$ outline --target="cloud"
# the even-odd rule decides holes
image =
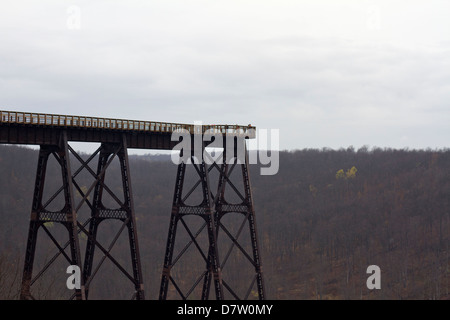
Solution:
[[[362,146],[425,147],[445,146],[450,134],[445,129],[450,117],[449,99],[450,73],[450,36],[441,30],[450,30],[447,14],[450,6],[444,2],[435,0],[428,3],[397,1],[301,1],[145,1],[78,1],[81,17],[79,31],[67,27],[71,2],[27,1],[2,5],[0,14],[0,39],[0,99],[1,108],[39,112],[72,113],[111,117],[180,122],[229,123],[254,124],[261,128],[281,128],[281,148]],[[379,28],[370,28],[370,20],[379,17]]]

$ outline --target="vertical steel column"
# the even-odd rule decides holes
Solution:
[[[71,265],[77,265],[82,271],[82,264],[80,248],[78,236],[78,229],[77,214],[75,206],[72,176],[69,155],[68,144],[66,132],[63,132],[62,137],[62,145],[59,154],[64,188],[65,206],[63,210],[66,212],[67,221],[64,224],[68,230],[71,256]],[[75,289],[75,298],[78,300],[85,300],[84,282],[81,276],[81,289]]]
[[[263,279],[262,264],[258,239],[255,214],[252,191],[251,187],[249,171],[249,164],[248,153],[246,149],[245,156],[245,163],[241,165],[243,179],[245,192],[245,200],[244,202],[247,208],[247,216],[252,247],[253,259],[255,270],[256,276],[256,280],[258,292],[258,298],[261,300],[265,300],[266,297],[264,283]]]
[[[31,286],[34,282],[32,277],[38,230],[42,227],[58,248],[60,254],[63,254],[71,265],[77,266],[81,269],[81,260],[79,243],[77,233],[77,217],[74,205],[74,201],[73,184],[70,165],[67,137],[64,131],[61,136],[60,146],[41,146],[40,149],[35,184],[27,245],[21,289],[20,299],[34,299],[31,292]],[[60,165],[63,184],[62,188],[65,203],[63,208],[58,212],[51,212],[46,209],[42,202],[48,158],[52,153]],[[70,248],[70,257],[65,253],[63,248],[58,244],[44,224],[49,221],[60,223],[66,227],[69,239],[68,244]],[[85,300],[84,284],[82,279],[80,279],[81,285],[80,289],[75,289],[75,296],[77,300]]]
[[[124,207],[127,214],[127,225],[129,240],[131,259],[135,288],[136,300],[145,300],[140,254],[136,226],[134,202],[132,192],[131,180],[126,138],[123,134],[122,141],[122,148],[118,154],[121,169],[123,190],[125,202]]]
[[[170,220],[165,254],[160,288],[159,299],[162,300],[166,300],[169,286],[169,281],[173,281],[170,274],[173,263],[173,256],[175,244],[177,228],[180,217],[179,214],[182,203],[182,197],[185,174],[186,168],[186,164],[183,162],[178,165],[173,200],[172,204],[172,208]]]
[[[41,225],[40,216],[40,212],[42,209],[42,197],[44,188],[46,171],[48,159],[54,148],[52,147],[41,146],[40,148],[35,183],[29,229],[26,252],[25,257],[20,299],[33,299],[31,292],[31,284],[33,267],[36,247],[37,236],[39,228]]]

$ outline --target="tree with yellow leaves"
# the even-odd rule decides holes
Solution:
[[[346,196],[349,196],[350,191],[350,187],[349,182],[350,180],[355,178],[356,176],[357,168],[354,166],[351,167],[353,168],[347,169],[347,171],[345,173],[343,169],[338,170],[336,173],[336,179],[338,180],[342,180],[346,181]]]
[[[344,169],[341,169],[336,172],[336,178],[337,180],[341,179],[346,180],[348,179],[352,179],[356,177],[357,168],[354,166],[351,167],[353,168],[347,170],[344,174]]]
[[[347,170],[346,175],[346,179],[352,179],[356,177],[357,168],[354,166],[352,166],[352,168]]]
[[[345,170],[341,169],[337,171],[336,174],[336,178],[337,180],[341,179],[345,179],[345,176],[344,171]]]

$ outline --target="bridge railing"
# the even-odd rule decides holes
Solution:
[[[0,111],[0,123],[3,123],[42,126],[63,127],[88,128],[110,130],[136,131],[162,133],[180,132],[186,129],[189,133],[198,134],[208,132],[215,134],[245,135],[249,138],[255,138],[255,127],[250,125],[246,126],[238,125],[209,125],[197,126],[186,124],[130,120],[79,116],[34,113],[10,111]]]

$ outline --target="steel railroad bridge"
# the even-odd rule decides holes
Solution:
[[[184,124],[161,122],[156,122],[90,117],[48,114],[6,111],[0,111],[0,143],[13,144],[54,145],[58,144],[62,130],[66,133],[68,141],[83,142],[118,143],[125,136],[128,148],[171,150],[178,141],[171,141],[171,133],[184,130],[192,134],[217,133],[225,135],[234,135],[249,138],[255,138],[255,127],[238,125],[209,125],[197,126],[190,124]]]
[[[261,300],[266,299],[250,178],[246,139],[255,138],[255,127],[236,125],[198,125],[79,116],[7,111],[0,111],[0,144],[39,145],[39,150],[21,287],[20,299],[34,299],[33,287],[60,255],[66,259],[68,265],[77,266],[81,271],[80,286],[74,288],[70,299],[88,300],[92,280],[105,260],[109,259],[134,286],[129,298],[143,300],[145,296],[128,155],[128,148],[170,150],[180,141],[172,141],[172,133],[188,132],[192,137],[209,134],[221,135],[225,138],[230,136],[234,139],[233,150],[228,150],[225,143],[220,162],[194,161],[194,154],[190,155],[191,163],[182,162],[178,164],[171,207],[166,248],[162,263],[162,271],[159,295],[159,300],[167,300],[169,289],[176,298],[210,300],[210,288],[214,289],[215,299],[247,299],[255,296]],[[248,279],[248,288],[240,295],[222,273],[233,249],[244,258],[254,272]],[[191,246],[202,258],[202,264],[198,264],[199,277],[189,281],[171,271],[184,255],[192,254]],[[34,270],[38,233],[41,229],[55,246],[56,253],[38,272]],[[132,272],[128,271],[110,252],[124,229],[128,231],[128,238]],[[47,175],[47,164],[51,157],[55,158],[62,180],[62,186],[51,196],[44,199],[44,189]],[[100,223],[107,220],[120,220],[122,225],[107,247],[98,240]],[[117,194],[105,182],[105,175],[114,159],[120,163],[120,176],[115,178],[122,181],[121,195]],[[100,143],[99,147],[87,159],[82,157],[70,146],[70,142]],[[242,217],[237,232],[233,234],[222,222],[227,213],[236,213]],[[49,222],[62,224],[67,232],[67,242],[59,243],[48,226]],[[88,172],[94,182],[84,190],[76,180],[81,172]],[[178,228],[183,228],[189,236],[188,242],[179,244],[176,236]],[[227,161],[236,156],[237,147],[245,148],[245,161]],[[200,229],[189,225],[186,216],[197,216],[202,222]],[[193,171],[197,181],[193,186],[187,186],[185,177],[188,170]],[[229,247],[224,256],[218,256],[222,237],[227,238]],[[87,238],[84,257],[81,257],[79,238],[82,234]],[[62,195],[64,200],[60,210],[50,209],[56,198]],[[80,211],[83,206],[88,208],[90,215],[84,222],[80,221]],[[249,250],[240,241],[245,229],[251,243]],[[115,201],[115,207],[109,207],[102,201],[106,193]],[[198,205],[188,205],[188,200],[196,194],[202,199]],[[225,193],[233,193],[238,202],[229,203],[225,198]],[[218,178],[214,185],[210,177],[212,170],[217,170]],[[231,173],[235,170],[240,170],[239,181]],[[73,158],[77,159],[80,165],[75,171]],[[75,196],[76,191],[82,199],[77,202]],[[208,144],[202,139],[202,151]],[[101,255],[101,259],[94,260],[94,254]],[[201,292],[198,297],[193,297],[193,292]],[[181,284],[185,285],[187,281],[191,283],[185,289]],[[96,167],[91,168],[91,162],[96,162]],[[182,250],[176,252],[175,248],[181,246]]]

